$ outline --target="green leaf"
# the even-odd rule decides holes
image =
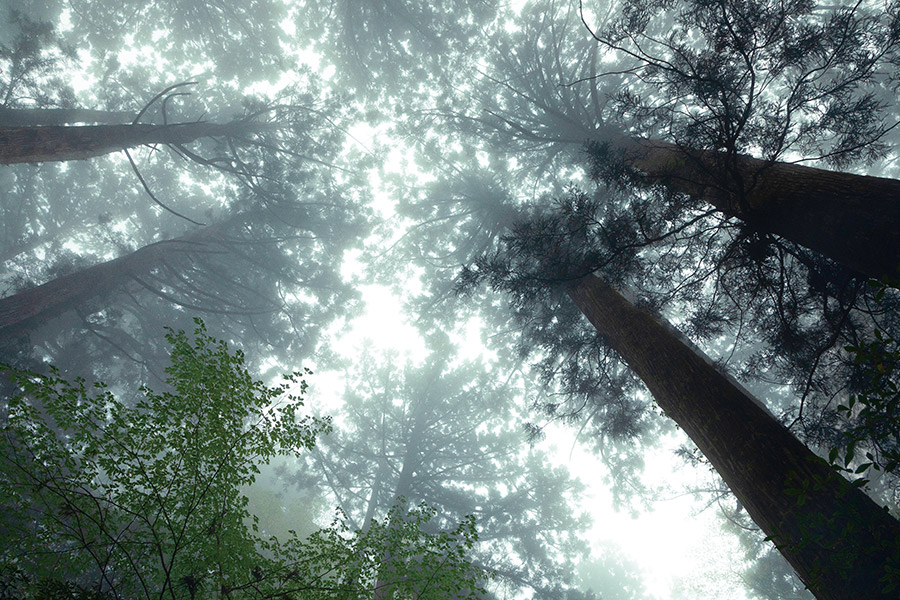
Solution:
[[[840,450],[836,447],[830,450],[828,459],[830,463],[834,463],[836,461],[839,451]]]

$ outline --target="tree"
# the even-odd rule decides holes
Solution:
[[[900,215],[897,180],[835,172],[782,162],[792,152],[800,152],[806,161],[813,157],[838,167],[883,156],[888,150],[883,140],[890,130],[881,71],[896,61],[899,42],[895,9],[866,6],[819,8],[812,1],[787,4],[762,0],[721,2],[684,2],[661,13],[645,3],[624,3],[621,17],[593,34],[598,43],[617,54],[630,80],[640,80],[619,96],[619,111],[643,115],[642,133],[655,129],[673,142],[627,140],[626,162],[650,181],[657,181],[710,203],[726,214],[745,220],[757,230],[773,233],[816,251],[868,277],[892,276],[900,263],[900,238],[896,237]],[[876,253],[871,250],[872,238],[885,242]],[[751,148],[762,155],[762,160],[748,157]]]
[[[52,161],[82,160],[122,150],[129,156],[128,149],[133,147],[163,145],[178,151],[184,156],[198,163],[226,171],[234,170],[234,165],[220,159],[205,159],[187,149],[186,145],[202,138],[220,138],[234,144],[246,144],[249,137],[266,129],[267,125],[257,120],[256,115],[221,124],[202,121],[168,123],[167,105],[173,98],[183,94],[172,91],[196,83],[185,82],[169,86],[155,96],[126,124],[7,126],[0,127],[0,164],[33,163]],[[140,119],[158,101],[162,124],[139,123]],[[109,113],[115,122],[121,119],[116,113]],[[231,162],[236,164],[238,156],[234,156]]]
[[[760,402],[718,369],[673,328],[646,309],[637,307],[594,272],[619,276],[629,258],[616,243],[605,247],[589,243],[591,226],[576,212],[567,212],[565,203],[560,214],[548,214],[517,226],[494,254],[481,258],[474,269],[464,272],[467,285],[487,280],[495,290],[512,293],[512,304],[521,309],[557,299],[564,292],[588,319],[598,334],[644,382],[659,407],[682,428],[721,476],[756,523],[774,543],[810,589],[820,598],[893,597],[900,582],[896,576],[900,558],[900,523],[796,439]]]
[[[287,308],[284,299],[268,292],[261,283],[252,281],[257,277],[267,277],[286,284],[292,277],[301,278],[300,271],[309,270],[307,284],[311,291],[318,285],[325,287],[332,284],[321,274],[317,274],[323,281],[315,282],[316,263],[311,260],[303,269],[271,247],[302,231],[314,237],[318,232],[312,218],[301,225],[271,217],[272,205],[269,211],[256,209],[230,216],[219,223],[190,231],[176,238],[152,243],[114,259],[70,272],[38,286],[30,287],[0,300],[0,332],[8,336],[25,334],[64,312],[76,310],[89,314],[98,310],[91,302],[100,296],[109,301],[114,291],[128,286],[142,288],[182,307],[222,314],[256,314],[276,313]],[[279,216],[288,220],[289,215],[286,209]]]
[[[200,319],[192,340],[182,331],[166,334],[172,349],[167,392],[143,391],[144,397],[131,407],[116,399],[103,383],[88,387],[82,379],[69,383],[55,371],[48,376],[5,367],[20,391],[10,401],[2,426],[0,477],[4,488],[0,579],[6,589],[24,597],[91,591],[96,597],[251,598],[363,598],[371,596],[381,552],[408,555],[415,568],[397,570],[390,584],[399,590],[399,597],[444,598],[449,591],[478,590],[480,576],[464,558],[476,539],[473,520],[465,519],[454,530],[424,534],[435,513],[425,507],[403,511],[410,516],[401,529],[375,523],[365,532],[351,532],[339,521],[305,539],[280,540],[261,535],[240,488],[254,481],[258,469],[280,451],[295,455],[313,448],[317,437],[330,429],[329,419],[300,416],[308,371],[295,373],[273,388],[252,379],[244,366],[244,355],[209,337]]]
[[[645,185],[656,184],[710,203],[725,215],[740,219],[761,234],[774,234],[817,252],[864,276],[877,278],[894,273],[900,264],[900,180],[832,171],[777,161],[756,159],[746,155],[694,150],[690,147],[655,140],[621,139],[610,143],[591,143],[589,149],[596,175],[603,172],[607,161],[619,161],[630,168],[632,181],[643,180]],[[878,249],[873,251],[871,240],[879,240]]]
[[[0,164],[31,163],[51,161],[81,160],[137,146],[161,144],[179,147],[204,137],[239,138],[254,130],[252,125],[239,122],[224,124],[194,122],[158,125],[137,123],[122,125],[7,127],[0,128]]]
[[[40,285],[23,290],[13,295],[0,299],[0,334],[7,336],[21,335],[66,311],[77,310],[95,298],[109,295],[112,291],[167,263],[173,264],[178,254],[209,246],[221,232],[221,226],[212,226],[190,232],[176,239],[157,242],[120,257],[82,269]]]
[[[804,446],[755,399],[716,369],[647,312],[636,308],[600,279],[590,275],[569,288],[568,293],[597,330],[646,384],[657,403],[685,432],[709,460],[757,524],[769,536],[811,590],[820,598],[892,597],[898,588],[896,574],[900,559],[900,523]]]
[[[456,123],[461,132],[474,131],[485,138],[492,153],[515,156],[528,179],[561,168],[552,155],[590,143],[590,153],[608,177],[615,172],[622,183],[625,167],[633,177],[629,184],[660,185],[693,197],[695,206],[711,203],[720,213],[745,220],[751,228],[780,236],[811,249],[867,277],[892,276],[900,261],[898,182],[892,179],[828,171],[794,163],[816,159],[840,167],[886,155],[885,139],[892,130],[888,110],[891,100],[882,71],[890,69],[900,47],[893,13],[864,6],[816,9],[813,2],[722,2],[709,3],[623,3],[621,19],[606,15],[594,34],[599,50],[585,42],[573,14],[534,9],[519,33],[497,36],[482,90],[433,111]],[[881,239],[886,243],[873,252],[867,241]]]
[[[153,243],[111,260],[78,269],[78,262],[58,269],[56,278],[0,299],[0,327],[9,352],[18,340],[27,355],[45,348],[60,367],[84,375],[90,364],[69,364],[57,342],[76,345],[72,360],[94,362],[98,367],[116,360],[105,355],[111,352],[127,365],[133,361],[148,371],[143,374],[160,381],[166,360],[164,348],[153,343],[148,333],[173,317],[173,306],[202,314],[219,333],[239,338],[249,328],[263,346],[270,346],[268,357],[289,361],[292,352],[304,348],[308,351],[316,342],[318,328],[311,314],[323,319],[347,304],[354,294],[330,269],[327,258],[310,249],[315,244],[324,251],[343,243],[341,216],[321,207],[310,212],[303,204],[279,206],[273,202],[264,208],[259,207],[224,218],[220,223],[195,230],[173,239]],[[316,301],[314,305],[285,295],[285,288],[295,286]],[[297,262],[295,253],[305,252],[306,260]],[[112,376],[108,372],[97,377],[104,380]]]
[[[423,502],[440,512],[440,522],[450,524],[471,513],[479,524],[479,539],[470,556],[474,563],[496,576],[496,584],[511,591],[529,591],[542,598],[560,598],[571,585],[571,574],[576,558],[585,552],[579,532],[585,521],[568,507],[581,493],[581,486],[562,468],[549,466],[550,456],[526,445],[511,396],[516,391],[514,383],[499,384],[496,373],[489,373],[476,363],[449,364],[456,350],[445,334],[435,331],[427,336],[428,356],[422,365],[397,365],[391,357],[381,360],[368,353],[346,372],[346,386],[343,409],[334,416],[341,425],[310,454],[307,468],[297,472],[296,481],[302,490],[311,485],[321,485],[342,509],[354,527],[366,530],[374,520],[383,519],[399,501],[412,506]]]
[[[295,350],[312,351],[322,322],[351,305],[354,295],[335,269],[345,247],[364,233],[368,212],[357,194],[348,192],[354,173],[345,169],[337,182],[330,162],[338,151],[343,133],[333,120],[340,116],[313,80],[281,89],[271,97],[229,96],[242,113],[279,123],[257,129],[250,140],[208,138],[167,152],[149,151],[143,161],[133,154],[141,169],[137,179],[121,170],[122,162],[107,158],[75,163],[8,166],[2,176],[10,186],[0,205],[3,214],[4,290],[6,309],[0,324],[18,332],[4,337],[6,349],[19,351],[20,366],[41,352],[65,372],[87,373],[88,363],[134,367],[125,382],[163,381],[164,349],[152,333],[166,324],[187,327],[187,311],[203,314],[215,335],[267,347],[271,358],[290,365]],[[179,109],[171,90],[151,105],[170,116]],[[185,219],[200,227],[202,220],[213,224],[204,231],[186,232]],[[151,194],[156,205],[140,199],[140,187]],[[98,378],[111,381],[124,373],[105,373]],[[42,308],[44,317],[21,320]],[[167,204],[175,197],[187,208]]]
[[[789,163],[813,159],[859,161],[883,155],[891,123],[884,79],[896,46],[890,13],[863,7],[849,13],[834,8],[812,9],[808,3],[685,3],[666,4],[673,19],[654,20],[655,11],[628,4],[637,32],[650,21],[642,47],[674,61],[675,71],[607,51],[588,35],[572,2],[554,12],[542,4],[526,6],[511,33],[499,31],[491,40],[485,63],[471,77],[480,77],[483,85],[465,87],[424,114],[443,118],[464,140],[465,152],[451,153],[452,140],[423,144],[423,153],[433,160],[442,157],[454,162],[442,170],[461,172],[458,190],[467,189],[477,147],[494,177],[493,204],[504,203],[513,214],[521,204],[562,196],[566,183],[584,176],[573,167],[585,163],[585,142],[597,175],[628,193],[603,197],[607,233],[619,238],[624,256],[636,257],[616,277],[657,308],[682,316],[685,333],[708,348],[734,343],[724,356],[749,378],[792,387],[796,396],[775,409],[808,444],[829,446],[836,438],[833,397],[858,392],[859,372],[843,348],[866,338],[875,327],[897,336],[897,295],[888,294],[883,305],[876,303],[862,273],[770,231],[794,222],[795,232],[822,239],[851,230],[818,211],[827,205],[853,207],[857,195],[865,195],[891,215],[897,212],[896,180],[833,172]],[[428,265],[440,259],[440,248],[463,249],[498,229],[487,201],[480,205],[483,223],[461,201],[456,216],[440,202],[451,195],[417,198],[423,238],[448,233],[446,244],[425,243]],[[845,221],[861,226],[840,244],[857,245],[867,260],[892,268],[897,226],[880,232],[881,214],[850,210]],[[746,34],[752,46],[771,32],[771,47],[758,48],[748,68],[727,26],[760,27]],[[790,191],[791,198],[760,210],[758,221],[739,207],[747,201],[774,202],[773,189]],[[775,213],[814,190],[822,201],[808,212]],[[745,88],[743,76],[772,79],[765,90]],[[785,111],[782,83],[797,85],[790,111]],[[812,51],[804,57],[792,32],[801,30]],[[624,22],[614,31],[631,51]],[[846,69],[820,69],[829,60],[848,65]],[[871,252],[870,239],[882,239],[886,244]],[[827,103],[829,119],[815,115]],[[771,137],[779,125],[791,134]],[[677,45],[653,44],[670,36]],[[585,378],[571,387],[590,387]],[[840,183],[823,190],[825,180]]]

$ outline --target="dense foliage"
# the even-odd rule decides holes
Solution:
[[[295,372],[274,388],[253,380],[245,368],[242,351],[230,352],[224,342],[210,338],[200,320],[192,340],[182,330],[165,335],[171,346],[171,365],[166,369],[170,391],[156,392],[143,387],[143,398],[132,407],[116,399],[104,383],[66,382],[54,368],[49,376],[8,368],[20,392],[10,400],[3,428],[0,479],[3,488],[2,509],[7,516],[2,529],[0,564],[5,595],[47,598],[78,591],[99,597],[246,598],[351,598],[368,596],[376,584],[397,589],[398,597],[445,598],[447,593],[475,594],[479,588],[478,574],[464,557],[476,540],[473,518],[464,518],[455,529],[426,535],[422,529],[436,516],[432,509],[395,504],[385,523],[377,522],[363,531],[352,531],[340,520],[308,537],[279,540],[260,531],[257,516],[250,514],[244,488],[252,484],[259,469],[280,451],[298,455],[313,448],[317,437],[331,430],[330,420],[300,415],[309,372]],[[391,578],[382,577],[385,556],[390,556]]]

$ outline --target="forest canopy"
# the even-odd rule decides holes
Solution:
[[[0,362],[0,424],[3,428],[4,584],[24,594],[218,596],[335,593],[334,582],[354,597],[601,598],[894,598],[900,585],[898,340],[900,336],[900,175],[897,169],[900,8],[897,3],[748,0],[299,1],[28,1],[0,4]],[[307,416],[299,418],[279,399],[292,393],[306,397]],[[654,512],[669,515],[648,537],[636,535]],[[301,365],[313,367],[321,384],[307,392]],[[694,556],[699,547],[728,564]]]

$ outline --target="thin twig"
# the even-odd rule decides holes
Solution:
[[[142,176],[135,162],[127,149],[123,149],[132,167],[134,172],[150,197],[160,206],[165,210],[195,225],[203,227],[207,224],[196,221],[178,212],[162,203],[152,192]]]

